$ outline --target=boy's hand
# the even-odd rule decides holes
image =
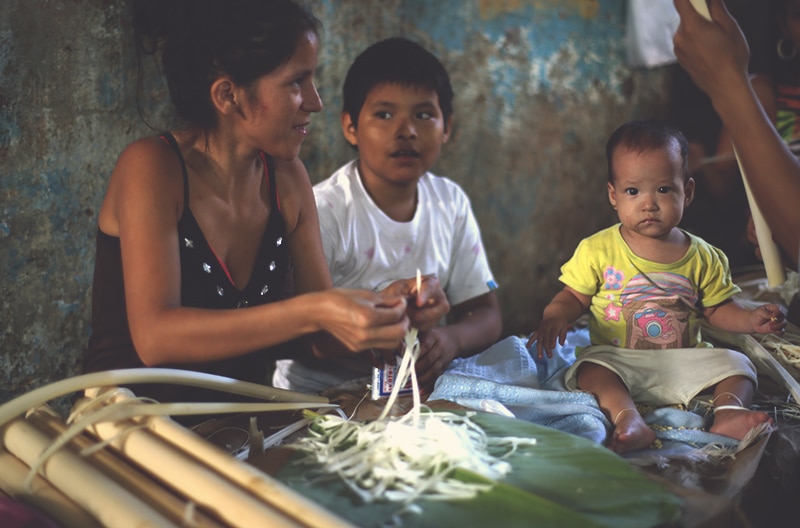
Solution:
[[[785,330],[787,323],[785,314],[782,308],[773,304],[765,304],[756,308],[750,312],[750,320],[753,327],[753,332],[762,334],[775,333],[782,334]]]
[[[556,345],[556,341],[562,345],[565,343],[567,332],[569,328],[569,323],[565,317],[551,317],[543,319],[540,323],[539,326],[528,339],[527,346],[530,348],[535,341],[537,344],[538,357],[542,359],[544,351],[548,358],[552,358],[552,350]]]
[[[396,295],[404,296],[407,300],[407,313],[412,327],[417,328],[420,332],[424,332],[437,326],[442,318],[450,311],[450,306],[446,296],[436,276],[431,274],[422,276],[419,291],[417,291],[417,278],[400,279],[389,285],[384,291]]]
[[[435,381],[446,369],[459,352],[457,346],[440,327],[419,334],[419,354],[415,366],[421,388],[429,392],[433,389]]]

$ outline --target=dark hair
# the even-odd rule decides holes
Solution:
[[[789,0],[772,0],[772,18],[770,19],[772,31],[765,32],[773,39],[765,42],[771,60],[769,74],[777,83],[795,84],[797,76],[800,71],[800,50],[797,45],[785,36],[785,29],[789,22],[788,16]],[[780,58],[780,52],[791,55],[789,59]]]
[[[236,84],[247,86],[288,61],[294,52],[301,36],[309,31],[318,33],[321,25],[318,19],[308,10],[291,0],[136,0],[133,13],[133,24],[139,52],[158,56],[160,60],[172,100],[179,117],[189,123],[208,129],[216,126],[216,116],[210,97],[210,87],[221,74],[229,75]]]
[[[607,176],[610,183],[614,184],[614,176],[612,164],[613,154],[618,147],[623,147],[632,152],[643,153],[668,147],[674,140],[680,148],[681,162],[681,168],[686,182],[690,176],[688,168],[688,141],[682,132],[676,128],[657,120],[646,119],[644,120],[635,120],[627,122],[618,127],[611,135],[606,144]]]
[[[377,85],[385,83],[394,83],[406,86],[424,87],[434,90],[437,94],[446,127],[447,121],[452,114],[453,93],[448,73],[440,61],[426,49],[413,41],[400,37],[392,37],[373,44],[358,55],[348,70],[343,87],[343,111],[349,114],[353,123],[357,124],[360,111],[371,89]]]

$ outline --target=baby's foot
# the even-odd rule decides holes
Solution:
[[[714,411],[714,421],[709,432],[726,436],[739,440],[743,439],[748,432],[754,428],[764,423],[768,423],[772,424],[773,420],[765,412],[749,410],[743,407],[741,408],[732,408]]]
[[[650,446],[655,441],[656,437],[655,432],[647,426],[642,417],[636,412],[628,412],[620,415],[615,425],[608,447],[613,451],[620,454]]]

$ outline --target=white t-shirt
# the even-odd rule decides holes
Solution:
[[[467,195],[456,182],[427,172],[417,183],[418,202],[414,217],[410,222],[397,222],[388,217],[374,202],[364,187],[355,160],[343,166],[330,177],[314,186],[324,250],[335,286],[379,291],[395,280],[415,277],[418,268],[423,275],[435,274],[443,288],[450,304],[454,306],[495,289],[496,285],[486,256],[479,229]],[[331,362],[354,369],[351,375],[337,376],[342,382],[371,373],[371,368],[367,362],[347,358],[326,361],[323,369],[310,369],[306,364],[301,374],[297,360],[279,360],[273,383],[278,387],[307,391],[314,386],[314,392],[339,384],[331,382]],[[311,379],[327,378],[322,389]]]

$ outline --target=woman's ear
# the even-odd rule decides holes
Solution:
[[[350,145],[357,147],[358,145],[358,136],[356,124],[352,120],[352,118],[349,112],[342,112],[340,115],[340,120],[344,136]]]
[[[211,101],[214,106],[221,114],[226,115],[236,112],[241,112],[241,95],[237,93],[236,86],[228,77],[218,77],[212,84],[210,90]]]

